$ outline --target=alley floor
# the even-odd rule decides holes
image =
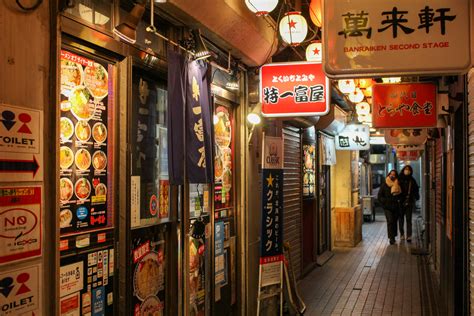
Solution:
[[[396,245],[389,245],[386,233],[386,224],[383,216],[378,215],[375,222],[363,224],[363,240],[356,248],[335,248],[333,257],[323,266],[314,270],[299,283],[299,290],[307,308],[305,315],[422,315],[421,306],[417,257],[410,254],[410,249],[415,245],[397,240]]]

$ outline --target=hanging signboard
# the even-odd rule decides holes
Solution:
[[[416,83],[411,84],[377,84],[373,86],[373,95],[372,99],[373,109],[372,119],[373,127],[378,128],[404,128],[435,127],[437,123],[436,98],[436,88],[435,84]]]
[[[284,151],[283,146],[283,139],[280,137],[276,137],[266,136],[264,137],[263,148],[262,165],[264,169],[283,169],[283,155]]]
[[[385,143],[392,145],[422,145],[426,142],[428,134],[426,129],[389,129],[384,131],[385,137]]]
[[[0,181],[6,182],[17,181],[42,181],[43,177],[43,145],[42,141],[43,125],[43,111],[22,107],[18,107],[4,104],[0,104]]]
[[[470,0],[440,0],[432,3],[420,0],[390,0],[386,1],[368,0],[349,0],[342,2],[335,0],[324,0],[324,11],[323,41],[324,49],[324,70],[330,78],[362,77],[419,74],[452,74],[466,71],[471,66],[470,53]]]
[[[41,315],[41,303],[40,276],[42,275],[41,266],[42,265],[37,264],[0,274],[0,277],[2,288],[0,297],[1,315],[15,315],[30,316]]]
[[[0,187],[0,264],[36,257],[41,255],[42,249],[42,224],[41,203],[42,191],[40,186],[34,186],[30,187]]]
[[[330,98],[330,85],[328,79],[323,72],[321,63],[307,62],[296,62],[292,63],[282,63],[268,64],[261,67],[260,72],[260,93],[262,105],[262,115],[266,117],[283,117],[306,116],[321,116],[325,115],[329,112]]]
[[[362,124],[348,124],[345,128],[338,136],[337,134],[335,141],[337,150],[370,150],[370,135],[369,126]]]
[[[399,151],[419,151],[424,150],[425,145],[396,145],[392,147],[398,152]]]
[[[336,151],[334,138],[323,135],[321,135],[321,151],[320,149],[321,157],[321,164],[324,165],[335,165],[336,163]]]
[[[402,151],[401,152],[400,150],[396,152],[396,155],[397,159],[405,161],[414,161],[419,159],[421,155],[422,152],[418,150]]]

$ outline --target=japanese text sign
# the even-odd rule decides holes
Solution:
[[[408,161],[414,161],[419,159],[421,155],[421,151],[417,150],[411,150],[409,151],[398,151],[397,150],[396,155],[399,160]]]
[[[263,148],[262,163],[264,169],[283,169],[283,156],[284,152],[283,147],[283,139],[280,137],[276,137],[264,136]]]
[[[370,133],[368,125],[358,124],[348,124],[345,128],[340,134],[336,136],[336,150],[370,150]]]
[[[323,72],[321,63],[303,62],[296,62],[294,63],[282,63],[268,64],[261,67],[260,72],[260,93],[262,105],[262,115],[266,117],[320,116],[326,115],[329,111],[330,99],[329,88],[330,86],[327,78]]]
[[[387,129],[384,133],[385,143],[393,145],[421,145],[425,143],[427,139],[428,134],[426,129]]]
[[[373,86],[373,94],[372,101],[373,107],[372,120],[374,128],[398,128],[421,127],[433,127],[437,125],[436,104],[436,86],[432,84],[415,83],[413,84],[377,84]]]
[[[466,71],[471,66],[470,53],[470,0],[443,0],[433,1],[411,0],[347,0],[342,2],[335,0],[324,0],[324,17],[323,36],[325,71],[329,77],[334,78],[380,75],[434,74],[455,73]]]

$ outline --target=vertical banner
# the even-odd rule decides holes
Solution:
[[[208,77],[207,65],[199,61],[193,61],[188,64],[188,70],[186,98],[186,158],[188,178],[190,183],[210,183],[214,181],[213,169],[212,138],[211,105],[210,86],[210,81]]]

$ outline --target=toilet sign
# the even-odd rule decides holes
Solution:
[[[42,138],[43,126],[43,111],[3,104],[0,104],[0,182],[29,181],[42,181],[43,177],[43,160],[42,156],[43,146]]]

